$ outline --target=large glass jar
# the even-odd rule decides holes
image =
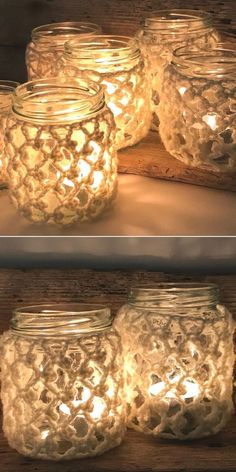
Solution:
[[[89,22],[62,22],[60,23],[54,23],[41,26],[33,29],[31,34],[32,38],[31,42],[27,45],[25,58],[29,80],[38,79],[49,77],[54,77],[55,69],[55,65],[62,56],[65,42],[77,36],[85,36],[99,34],[101,30],[100,26]]]
[[[227,424],[233,410],[232,395],[232,380],[234,360],[233,336],[234,326],[231,315],[226,308],[218,304],[218,294],[217,287],[213,285],[189,284],[159,284],[152,288],[135,288],[131,290],[127,304],[121,308],[115,320],[115,326],[121,336],[124,355],[125,377],[128,412],[128,426],[138,431],[160,437],[176,439],[193,439],[217,433]]]
[[[136,41],[130,37],[122,36],[104,36],[89,37],[82,39],[77,39],[65,43],[65,51],[62,62],[58,66],[59,68],[58,73],[64,75],[77,77],[81,75],[86,77],[98,83],[103,86],[105,91],[107,104],[114,116],[117,128],[116,133],[116,141],[117,149],[132,145],[138,142],[147,135],[150,127],[151,117],[150,92],[143,60]]]
[[[147,63],[147,68],[150,74],[150,80],[152,91],[152,102],[153,112],[152,129],[158,129],[159,121],[158,115],[159,93],[161,85],[163,81],[163,72],[166,66],[171,60],[173,51],[178,48],[184,45],[194,45],[199,48],[214,47],[217,43],[218,39],[218,35],[213,27],[211,14],[197,10],[192,10],[174,9],[172,10],[161,10],[153,12],[144,19],[142,29],[138,34],[139,41]]]
[[[12,95],[15,89],[19,84],[18,82],[10,81],[0,80],[0,189],[6,187],[7,179],[7,175],[6,171],[7,165],[7,157],[5,151],[5,135],[7,118],[11,110],[12,100]]]
[[[125,433],[126,421],[123,386],[123,375],[120,337],[111,325],[111,316],[108,308],[97,305],[70,305],[42,305],[16,309],[13,315],[10,329],[1,336],[1,398],[3,406],[3,431],[11,447],[26,456],[41,459],[62,460],[88,457],[98,455],[120,444]]]
[[[112,113],[105,104],[103,91],[98,84],[86,82],[81,80],[62,80],[48,79],[29,82],[18,87],[14,94],[12,115],[8,118],[6,137],[7,141],[6,146],[9,159],[8,172],[10,193],[14,204],[26,217],[35,222],[43,222],[64,225],[95,219],[110,207],[116,195],[117,185],[117,157],[114,144],[115,134],[115,125]]]
[[[204,51],[196,51],[195,49],[181,48],[175,51],[172,62],[166,69],[164,73],[164,79],[160,91],[159,117],[160,121],[159,132],[165,147],[169,153],[186,164],[219,172],[232,172],[236,170],[236,51],[226,49],[220,48]]]

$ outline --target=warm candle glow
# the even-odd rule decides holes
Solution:
[[[92,403],[93,405],[93,410],[90,414],[90,416],[94,419],[100,419],[104,411],[106,406],[104,400],[101,398],[95,396],[93,399]]]
[[[234,325],[230,313],[218,303],[218,293],[215,285],[161,283],[152,288],[138,287],[131,290],[127,304],[122,307],[115,318],[115,327],[121,336],[123,344],[128,426],[140,432],[171,439],[193,439],[217,433],[227,424],[232,412],[232,376],[234,360],[233,347],[233,335]]]
[[[203,117],[203,121],[208,124],[211,129],[214,130],[217,128],[216,117],[218,115],[214,114],[208,114],[204,116]]]

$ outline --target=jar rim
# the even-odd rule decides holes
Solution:
[[[63,22],[51,23],[39,26],[33,29],[31,33],[32,39],[43,39],[47,40],[49,38],[60,38],[64,39],[64,36],[81,34],[82,35],[88,35],[95,34],[101,32],[101,27],[95,23],[91,22],[73,22],[67,21],[69,22]]]
[[[16,81],[8,80],[0,80],[0,93],[2,93],[2,92],[7,94],[7,93],[11,94],[15,89],[17,87],[21,84],[20,83]]]
[[[104,34],[102,35],[98,35],[83,37],[79,38],[79,37],[73,39],[65,42],[64,47],[64,56],[68,59],[74,59],[79,61],[79,64],[89,65],[92,61],[102,68],[119,65],[128,61],[134,61],[140,58],[141,53],[138,42],[134,37],[123,35],[108,35]]]
[[[53,119],[58,122],[69,123],[94,116],[105,107],[105,97],[104,92],[101,86],[94,82],[82,79],[65,77],[63,78],[54,78],[33,80],[20,85],[13,91],[13,103],[12,112],[23,119],[39,123],[47,123],[51,124]]]
[[[160,10],[154,10],[143,19],[142,22],[144,29],[150,30],[157,31],[161,34],[173,34],[175,35],[190,34],[193,32],[207,28],[212,27],[213,23],[212,15],[208,12],[202,10],[186,9],[162,9]]]
[[[216,48],[199,50],[194,47],[190,47],[182,46],[174,50],[171,63],[175,66],[174,67],[185,75],[197,77],[202,77],[214,79],[231,78],[235,81],[236,61],[236,50],[224,47],[224,43],[219,43]]]
[[[218,289],[218,285],[214,283],[196,282],[158,282],[158,283],[151,285],[135,285],[130,289],[133,290],[133,289],[143,291],[150,290],[159,292],[163,291],[177,292],[186,291],[190,291],[194,290],[198,291],[202,289],[205,290],[210,289]]]
[[[11,330],[15,333],[25,336],[38,336],[55,337],[67,335],[73,336],[74,335],[86,334],[103,331],[111,327],[112,323],[111,311],[109,307],[105,305],[96,303],[90,303],[83,301],[79,301],[75,303],[58,303],[42,304],[20,307],[16,308],[13,312],[13,316],[11,322]]]

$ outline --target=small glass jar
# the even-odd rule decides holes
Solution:
[[[234,323],[230,314],[225,307],[218,304],[218,291],[215,285],[162,283],[150,288],[135,288],[131,290],[127,304],[120,309],[114,324],[121,336],[124,355],[125,377],[128,412],[128,426],[138,431],[165,438],[185,440],[198,438],[217,433],[227,424],[233,410],[232,393],[234,354],[233,337]]]
[[[9,158],[8,172],[11,198],[16,207],[28,218],[34,222],[46,222],[52,224],[66,225],[95,219],[110,207],[116,195],[117,187],[117,156],[115,148],[115,125],[112,113],[106,106],[103,92],[99,84],[86,82],[81,80],[62,80],[49,79],[29,82],[17,88],[13,98],[13,111],[8,120],[6,136],[6,147]]]
[[[28,75],[28,80],[54,77],[55,73],[55,66],[58,61],[62,57],[64,48],[64,43],[69,40],[77,36],[84,36],[93,35],[101,33],[101,27],[93,23],[85,22],[63,22],[59,23],[54,23],[41,26],[33,29],[31,34],[32,38],[31,42],[27,45],[25,57]]]
[[[159,132],[165,147],[169,153],[186,164],[197,167],[220,172],[235,172],[236,168],[236,98],[235,94],[236,86],[236,51],[220,48],[204,51],[186,48],[180,48],[174,52],[172,63],[165,69],[163,82],[160,91],[159,117],[160,121]]]
[[[161,10],[155,11],[144,19],[142,28],[137,36],[139,39],[141,48],[147,61],[147,68],[150,74],[150,80],[152,91],[152,103],[153,111],[152,130],[158,130],[159,120],[158,116],[159,94],[160,88],[163,81],[163,73],[165,68],[171,61],[173,51],[178,48],[184,45],[194,45],[198,48],[213,47],[217,44],[219,37],[213,26],[211,14],[197,10],[172,9],[174,10]]]
[[[1,336],[1,398],[3,406],[3,431],[11,447],[17,450],[20,454],[40,459],[63,460],[82,458],[99,455],[121,443],[126,429],[126,416],[124,400],[122,358],[120,337],[112,327],[110,309],[97,305],[81,304],[83,305],[71,304],[67,305],[42,305],[16,309],[13,315],[10,329]]]
[[[114,36],[104,35],[72,40],[65,44],[65,50],[62,63],[57,64],[59,68],[58,73],[63,75],[74,76],[82,75],[98,83],[103,86],[105,91],[107,104],[114,116],[117,128],[116,133],[116,145],[118,149],[133,145],[138,142],[147,135],[150,127],[151,117],[151,112],[150,93],[143,60],[136,41],[130,37],[122,36]]]
[[[18,82],[10,81],[0,80],[0,189],[5,188],[7,183],[7,175],[6,171],[7,165],[7,157],[5,153],[5,135],[7,118],[11,110],[12,100],[12,95],[15,89],[19,84]]]

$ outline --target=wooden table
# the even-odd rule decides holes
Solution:
[[[7,445],[6,439],[0,433],[0,472],[131,472],[236,472],[236,416],[222,432],[215,436],[190,442],[177,442],[153,439],[129,430],[121,446],[104,454],[100,457],[87,460],[58,463],[32,460],[21,456]],[[221,290],[221,301],[226,304],[236,318],[236,276],[195,276],[173,275],[154,272],[138,271],[106,271],[102,272],[87,270],[0,270],[0,332],[7,328],[13,307],[35,303],[77,301],[83,294],[83,299],[108,303],[112,308],[114,313],[124,302],[130,285],[141,283],[152,283],[160,281],[202,281],[219,283]]]

